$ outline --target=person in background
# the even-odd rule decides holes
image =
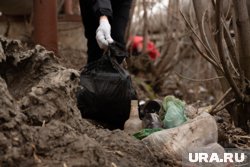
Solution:
[[[144,38],[141,36],[133,36],[129,38],[129,49],[131,49],[132,53],[136,55],[142,54],[143,52],[143,46]],[[159,57],[160,57],[160,53],[156,46],[155,45],[152,41],[148,40],[146,44],[146,53],[150,58],[150,59],[154,61],[155,60]]]
[[[87,45],[88,49],[87,54],[88,54],[88,58],[87,62],[88,64],[99,59],[103,54],[104,50],[108,47],[108,45],[115,41],[125,46],[125,41],[124,37],[125,31],[129,17],[129,13],[132,1],[133,0],[80,0],[80,8],[82,17],[82,21],[85,29],[85,36],[87,39]]]

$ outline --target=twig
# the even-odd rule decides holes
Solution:
[[[235,68],[237,68],[240,73],[239,76],[242,77],[243,75],[241,73],[242,70],[241,69],[239,62],[237,58],[237,54],[235,46],[231,37],[230,34],[228,27],[227,28],[226,24],[224,20],[222,20],[223,25],[225,32],[224,32],[226,44],[227,44],[227,47],[231,56],[230,58],[232,59],[233,67],[234,68],[236,72],[237,73],[238,73],[236,69]]]
[[[228,6],[227,11],[225,17],[225,18],[227,21],[230,16],[231,6],[230,0],[228,4],[227,2],[227,8]]]
[[[239,78],[240,75],[236,68],[235,67],[234,63],[233,63],[231,58],[229,57],[228,59],[230,65],[231,63],[231,66],[234,71]]]
[[[250,139],[250,136],[243,136],[235,135],[235,137],[247,139]]]
[[[222,72],[223,73],[224,73],[223,69],[213,60],[202,51],[200,49],[196,43],[192,36],[190,36],[190,38],[196,49],[201,55],[202,56],[216,68]]]
[[[180,12],[182,16],[184,19],[184,20],[187,24],[190,29],[197,38],[201,43],[203,45],[207,52],[211,54],[209,49],[207,47],[203,42],[199,35],[196,33],[191,24],[187,19],[182,11],[180,9]]]
[[[226,103],[222,106],[216,110],[215,110],[211,113],[209,114],[213,115],[224,109],[229,105],[235,102],[236,100],[237,99],[234,99],[230,100],[230,101]]]
[[[211,54],[211,58],[216,62],[220,62],[219,61],[215,55],[209,43],[205,30],[205,26],[204,21],[205,23],[205,18],[207,11],[208,10],[206,10],[203,15],[202,18],[201,24],[202,28],[201,29],[202,31],[201,32],[204,38],[208,48],[209,49]]]
[[[231,92],[232,88],[229,88],[222,96],[213,106],[210,110],[209,113],[213,113],[213,112],[221,103],[230,92]]]
[[[205,49],[207,52],[208,53],[209,53],[211,57],[212,55],[212,54],[205,44],[204,43],[200,37],[194,30],[192,26],[188,21],[183,12],[180,9],[180,12],[185,21],[190,29],[197,38],[202,45]],[[208,56],[206,55],[201,51],[200,50],[196,43],[193,42],[195,46],[204,58],[205,58],[217,68],[221,71],[223,71],[220,65]],[[192,42],[193,41],[195,40],[191,38]]]
[[[113,167],[117,167],[117,165],[113,162],[111,162],[111,166]]]
[[[197,79],[189,78],[183,75],[176,72],[175,72],[178,76],[184,79],[196,82],[204,82],[211,81],[224,78],[224,76],[220,76],[211,78],[201,79]]]

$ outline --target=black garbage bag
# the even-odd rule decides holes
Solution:
[[[113,129],[119,128],[122,129],[125,122],[128,119],[130,111],[130,103],[132,99],[136,99],[136,93],[132,85],[131,79],[129,73],[119,64],[126,55],[126,53],[118,44],[113,44],[109,46],[108,50],[100,59],[93,63],[86,66],[82,72],[81,71],[80,82],[81,88],[77,95],[78,108],[80,109],[82,117],[92,119],[104,125],[108,128]]]

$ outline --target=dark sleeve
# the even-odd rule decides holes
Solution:
[[[95,14],[96,12],[97,17],[103,16],[104,15],[110,17],[112,17],[112,8],[110,0],[93,0],[94,2],[93,6],[94,10]]]

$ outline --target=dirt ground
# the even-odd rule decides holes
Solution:
[[[80,113],[76,106],[75,93],[78,87],[79,77],[79,71],[72,69],[68,69],[59,64],[53,53],[46,51],[42,46],[37,46],[31,50],[25,49],[19,41],[11,40],[4,38],[0,38],[0,107],[0,167],[21,166],[61,166],[65,167],[76,166],[106,167],[137,166],[145,167],[160,166],[168,166],[169,160],[161,154],[160,150],[151,150],[149,146],[129,136],[120,130],[110,131],[94,125],[87,120],[81,118]]]

